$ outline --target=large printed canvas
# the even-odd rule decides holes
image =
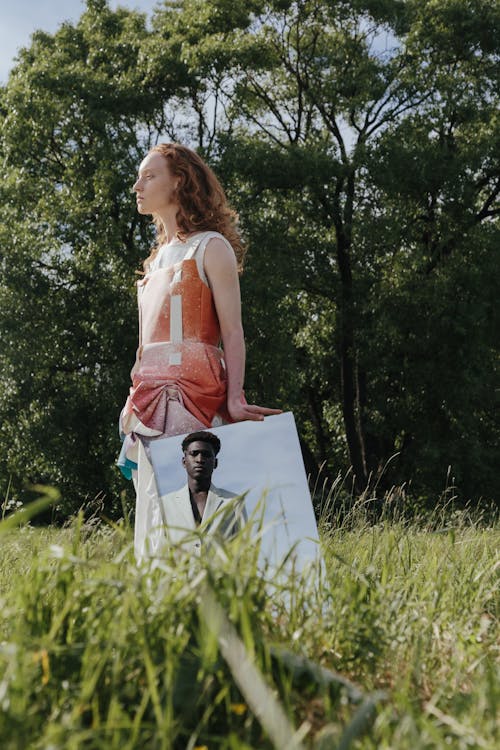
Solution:
[[[313,509],[293,414],[286,413],[266,418],[263,422],[244,422],[209,429],[221,440],[221,448],[212,481],[218,487],[236,494],[246,493],[245,505],[248,517],[255,520],[263,513],[264,534],[262,538],[261,557],[264,562],[277,566],[293,548],[292,560],[297,571],[320,559],[318,531]],[[186,483],[186,473],[182,463],[181,445],[184,434],[151,442],[151,454],[159,493],[162,497]]]

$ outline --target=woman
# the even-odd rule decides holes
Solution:
[[[139,214],[152,214],[157,230],[157,242],[144,265],[146,274],[138,284],[139,322],[139,346],[132,374],[132,389],[121,416],[121,428],[126,437],[119,463],[126,475],[133,474],[137,493],[135,539],[136,556],[140,559],[158,548],[161,534],[154,531],[161,523],[157,490],[148,448],[151,439],[190,432],[221,424],[225,421],[259,420],[280,410],[247,404],[243,391],[245,355],[238,276],[244,252],[236,227],[236,215],[228,206],[223,190],[214,174],[195,152],[178,144],[170,143],[155,146],[141,163],[138,178],[134,186]]]

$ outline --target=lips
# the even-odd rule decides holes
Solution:
[[[193,474],[199,475],[197,474],[203,474],[207,473],[207,467],[203,466],[197,466],[193,468]]]

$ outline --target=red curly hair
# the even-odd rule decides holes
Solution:
[[[245,250],[237,227],[239,215],[229,207],[224,191],[213,171],[208,167],[196,152],[180,144],[174,143],[162,143],[152,148],[150,153],[158,152],[166,159],[171,174],[179,179],[176,195],[179,204],[176,219],[180,229],[177,234],[179,240],[184,240],[192,233],[202,231],[216,231],[223,235],[230,243],[235,253],[239,272],[242,272]],[[144,263],[146,271],[160,248],[167,240],[166,233],[160,217],[154,215],[153,220],[157,230],[157,239],[151,253]]]

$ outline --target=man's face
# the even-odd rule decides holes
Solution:
[[[203,441],[195,441],[188,445],[183,457],[182,462],[186,470],[189,477],[198,481],[203,479],[210,480],[213,472],[217,465],[217,459],[215,455],[214,450],[211,444]]]

